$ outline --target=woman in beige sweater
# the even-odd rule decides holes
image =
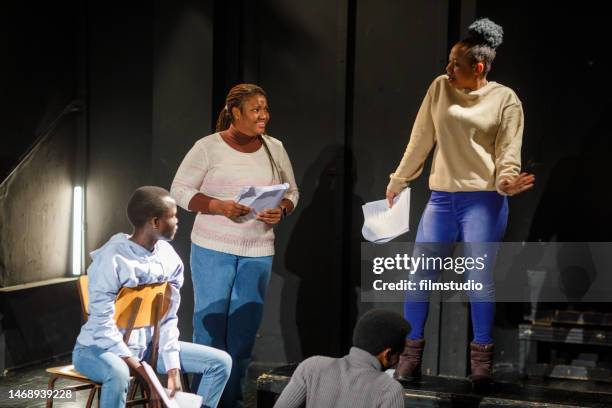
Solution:
[[[486,79],[497,49],[502,41],[503,29],[488,19],[479,19],[470,26],[469,36],[455,45],[451,51],[445,75],[437,77],[430,86],[417,115],[406,151],[396,171],[391,174],[386,194],[391,207],[395,198],[410,182],[421,174],[426,159],[433,148],[434,154],[429,183],[432,194],[420,221],[417,234],[415,249],[417,256],[450,256],[448,242],[466,242],[464,256],[471,257],[483,256],[480,252],[489,252],[483,268],[474,267],[465,271],[464,281],[473,280],[483,285],[480,290],[469,291],[474,340],[471,344],[471,379],[475,385],[491,384],[490,372],[493,346],[492,333],[495,304],[493,273],[496,245],[504,236],[508,212],[507,197],[531,189],[535,180],[534,176],[520,172],[521,160],[520,154],[523,130],[523,112],[520,100],[510,88]],[[427,317],[430,293],[426,290],[408,291],[403,313],[412,326],[395,375],[400,380],[408,381],[419,377],[424,343],[424,327]],[[440,270],[432,268],[418,270],[410,279],[417,282],[438,279]],[[418,243],[446,243],[447,245],[420,245]]]

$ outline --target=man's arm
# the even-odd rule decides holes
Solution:
[[[377,407],[384,408],[404,408],[404,394],[403,387],[398,381],[393,381],[389,386],[384,389],[380,403]]]
[[[308,374],[307,363],[308,360],[303,361],[305,362],[300,363],[293,374],[289,383],[285,388],[276,402],[273,408],[299,408],[304,406],[306,399],[307,388],[306,383],[306,378]]]
[[[179,340],[178,319],[177,313],[180,303],[180,288],[182,287],[184,279],[183,268],[183,264],[179,263],[174,271],[168,280],[171,290],[171,302],[168,312],[165,317],[160,326],[159,353],[163,361],[168,374],[172,371],[173,376],[169,376],[169,381],[176,379],[178,374],[172,370],[178,371],[180,368],[179,354],[180,350]]]
[[[121,283],[119,277],[118,266],[121,262],[121,257],[117,254],[109,254],[102,257],[90,267],[88,271],[89,281],[88,287],[89,297],[89,311],[88,324],[91,328],[92,336],[96,346],[109,351],[123,358],[133,356],[130,350],[123,340],[123,335],[117,327],[114,318],[116,296],[121,288]]]

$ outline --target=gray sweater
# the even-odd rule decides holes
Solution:
[[[290,381],[275,404],[274,408],[283,408],[300,407],[305,402],[307,408],[392,408],[404,408],[403,388],[400,384],[385,373],[381,371],[381,364],[372,354],[353,346],[348,355],[340,359],[318,356],[308,358],[299,364]]]

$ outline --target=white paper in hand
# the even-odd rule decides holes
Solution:
[[[156,374],[151,366],[147,363],[143,361],[142,364],[147,374],[151,380],[155,389],[167,408],[200,408],[204,399],[200,395],[179,391],[176,392],[173,398],[169,398],[172,391],[162,386],[158,379]]]
[[[362,229],[362,234],[365,239],[371,242],[378,243],[384,243],[404,233],[409,231],[410,190],[406,187],[394,200],[394,204],[392,208],[388,208],[388,202],[386,199],[367,203],[362,206],[364,217],[364,223]]]
[[[144,369],[151,381],[158,395],[159,395],[166,407],[171,408],[181,408],[177,403],[175,399],[170,399],[164,388],[159,381],[156,374],[151,366],[147,362],[143,361],[141,363]]]
[[[288,183],[259,187],[250,186],[241,188],[242,189],[236,197],[234,201],[241,204],[251,207],[252,212],[242,218],[248,219],[255,218],[256,214],[266,209],[270,209],[278,207],[285,193],[290,186]]]
[[[170,401],[174,401],[179,408],[200,408],[202,405],[203,399],[201,395],[179,391],[177,391],[174,396]],[[168,389],[165,389],[166,394],[169,396],[172,391]]]

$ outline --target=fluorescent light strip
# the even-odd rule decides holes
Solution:
[[[83,190],[81,186],[75,186],[73,194],[73,220],[72,243],[72,275],[80,275],[82,271],[83,226]]]

